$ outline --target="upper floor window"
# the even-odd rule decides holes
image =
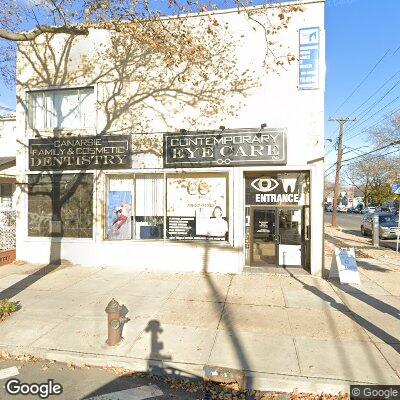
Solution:
[[[28,113],[29,127],[33,129],[87,129],[94,128],[95,122],[95,104],[94,87],[87,88],[35,91],[29,93],[29,109]]]

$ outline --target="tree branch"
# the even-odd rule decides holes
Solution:
[[[42,25],[29,32],[14,33],[4,29],[0,29],[0,38],[12,41],[30,41],[34,39],[40,35],[44,33],[62,33],[78,35],[88,35],[89,31],[88,27],[80,26],[60,26],[58,27],[54,26]]]

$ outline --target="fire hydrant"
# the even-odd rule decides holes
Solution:
[[[109,346],[114,346],[119,344],[122,339],[122,327],[124,323],[125,323],[127,319],[121,315],[122,306],[113,298],[108,304],[105,311],[108,315],[108,338],[106,342]]]

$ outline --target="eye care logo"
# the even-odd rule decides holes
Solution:
[[[258,191],[266,193],[266,192],[270,192],[277,188],[278,184],[280,183],[276,180],[272,178],[258,178],[251,182],[251,186]]]

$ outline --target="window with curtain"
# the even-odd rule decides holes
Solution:
[[[28,114],[29,126],[33,129],[89,129],[94,128],[95,122],[95,108],[94,87],[89,88],[54,90],[37,91],[29,93],[29,109]]]
[[[150,174],[145,175],[136,175],[135,180],[136,205],[135,214],[135,235],[136,239],[162,239],[164,235],[164,181],[162,175]]]

